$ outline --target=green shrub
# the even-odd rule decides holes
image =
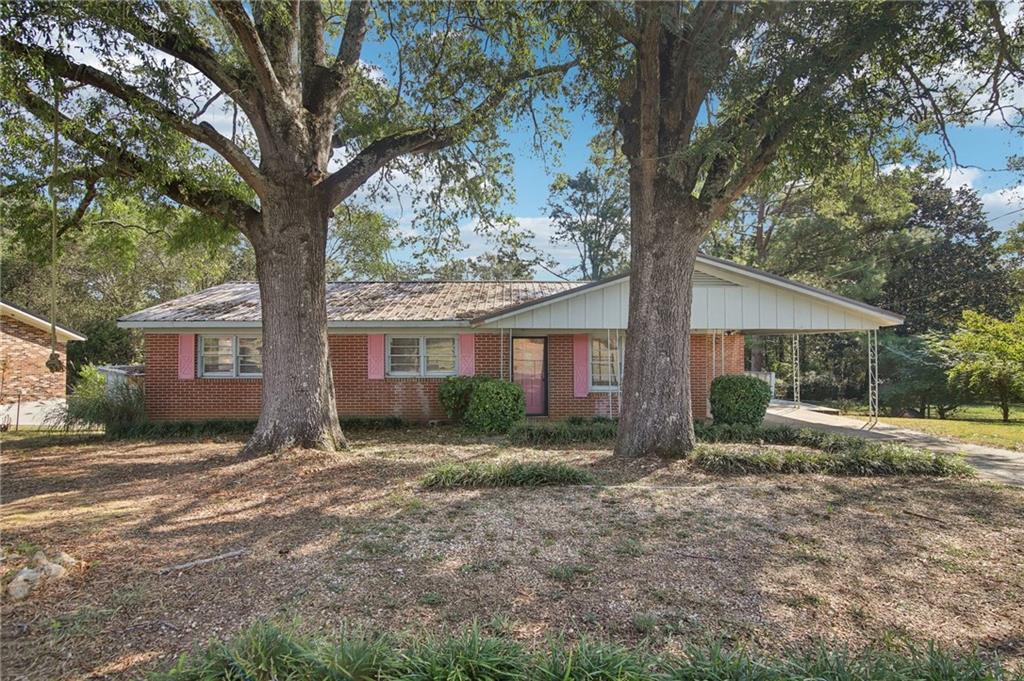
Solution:
[[[104,428],[109,437],[119,437],[122,432],[128,431],[146,422],[143,392],[139,387],[124,382],[108,390],[105,378],[94,365],[85,365],[80,372],[78,382],[63,404],[46,415],[45,423],[54,428],[67,431],[74,430]]]
[[[445,379],[441,384],[439,390],[439,400],[447,415],[453,421],[462,422],[469,405],[473,393],[480,384],[496,379],[484,376],[453,376]]]
[[[596,442],[607,442],[615,439],[618,424],[612,420],[579,420],[556,422],[523,422],[513,426],[509,433],[509,440],[515,444],[536,445],[557,445]]]
[[[762,422],[771,398],[770,388],[766,382],[752,376],[731,374],[719,376],[712,381],[710,396],[710,403],[712,415],[716,423],[758,425]]]
[[[371,638],[357,634],[335,639],[296,634],[268,624],[252,625],[228,643],[214,643],[179,659],[170,670],[152,676],[153,681],[320,681],[331,679],[354,681],[603,681],[791,681],[798,678],[825,681],[1007,681],[1021,678],[998,661],[975,653],[953,654],[933,645],[922,648],[868,648],[857,654],[820,647],[806,651],[793,650],[773,655],[761,654],[744,647],[729,648],[717,643],[688,646],[681,654],[659,653],[586,639],[569,646],[555,639],[546,649],[528,650],[508,638],[485,636],[476,627],[462,634],[444,636]]]
[[[690,455],[690,460],[704,470],[715,473],[740,474],[802,473],[844,476],[912,476],[969,477],[975,474],[974,470],[959,457],[931,453],[902,445],[889,443],[868,442],[861,440],[860,444],[843,449],[787,449],[752,446],[727,448],[701,444]]]
[[[480,382],[472,392],[463,420],[467,428],[473,432],[494,434],[499,433],[508,433],[514,424],[525,420],[525,395],[521,386],[505,381],[492,379]]]
[[[474,462],[441,464],[431,469],[424,478],[422,482],[423,487],[433,489],[462,488],[529,487],[552,485],[564,485],[589,484],[594,482],[593,476],[586,471],[563,463],[535,462],[510,462],[486,463]]]

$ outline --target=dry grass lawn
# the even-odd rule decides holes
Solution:
[[[810,476],[722,477],[701,474],[684,463],[624,463],[604,449],[516,449],[442,429],[356,436],[351,451],[335,457],[297,451],[275,459],[239,461],[236,442],[77,442],[37,446],[29,439],[4,443],[2,516],[5,582],[36,548],[65,551],[87,562],[62,581],[44,584],[23,602],[2,602],[2,653],[4,679],[135,678],[209,638],[229,635],[255,619],[270,618],[320,630],[346,624],[391,631],[458,629],[472,622],[535,644],[556,633],[571,639],[583,635],[674,650],[705,636],[770,649],[822,641],[856,648],[870,643],[938,641],[954,648],[978,647],[1020,663],[1024,658],[1024,491],[968,480],[908,479],[845,479]],[[417,481],[435,462],[503,458],[566,461],[590,469],[602,483],[594,486],[428,492]],[[240,548],[248,555],[161,577],[159,568]]]

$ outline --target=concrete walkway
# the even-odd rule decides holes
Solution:
[[[1017,486],[1024,486],[1024,452],[1014,451],[992,447],[957,442],[937,436],[879,422],[869,430],[864,421],[835,414],[816,411],[811,408],[773,403],[768,410],[765,422],[788,425],[794,427],[807,427],[878,440],[899,442],[935,452],[950,453],[962,453],[967,461],[977,469],[981,478]]]

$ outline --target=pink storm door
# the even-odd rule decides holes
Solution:
[[[547,415],[547,385],[546,362],[547,338],[514,338],[512,351],[513,369],[513,381],[522,387],[525,393],[526,410],[527,416]]]

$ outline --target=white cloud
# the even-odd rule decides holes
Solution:
[[[969,167],[950,167],[938,173],[938,176],[952,189],[956,190],[962,187],[974,188],[975,184],[983,175],[983,171],[977,168]]]
[[[970,167],[960,168],[948,168],[937,174],[947,186],[955,190],[965,187],[977,191],[990,224],[996,229],[1005,230],[1024,219],[1024,185],[1011,186],[985,192],[982,186],[989,175],[981,169]]]
[[[1004,230],[1024,220],[1024,185],[1016,186],[984,193],[980,197],[991,224],[997,229]]]

